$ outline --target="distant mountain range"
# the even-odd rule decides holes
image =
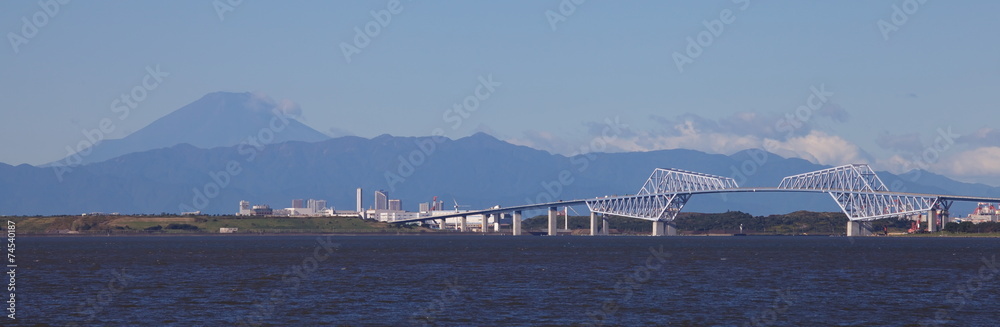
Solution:
[[[83,155],[73,155],[47,165],[68,164],[74,165],[99,162],[118,157],[126,154],[169,147],[180,144],[188,144],[205,149],[217,147],[233,146],[252,138],[268,137],[269,134],[273,135],[273,139],[267,139],[272,143],[295,141],[315,142],[325,140],[330,137],[301,123],[280,108],[281,104],[263,96],[245,93],[216,92],[207,95],[159,119],[139,130],[120,139],[105,140],[98,143]],[[283,130],[277,133],[269,133],[271,124]]]
[[[241,104],[254,103],[252,94],[212,93],[122,140],[101,142],[102,156],[115,156],[98,162],[97,149],[88,157],[90,161],[57,178],[56,168],[0,164],[0,215],[46,215],[97,212],[144,213],[176,213],[193,209],[212,214],[236,213],[240,199],[279,208],[289,207],[292,199],[324,199],[339,210],[354,210],[355,188],[364,187],[365,207],[370,207],[375,189],[388,190],[390,198],[402,199],[404,209],[417,210],[419,202],[428,202],[437,195],[450,209],[456,201],[471,208],[635,193],[655,168],[678,168],[736,178],[742,186],[775,186],[785,176],[826,168],[801,159],[785,158],[759,150],[747,150],[729,156],[682,149],[623,153],[594,153],[568,157],[508,143],[482,133],[455,140],[443,138],[378,136],[374,138],[344,137],[330,139],[291,118],[281,132],[269,127],[274,116],[266,107],[257,111],[240,109]],[[693,197],[684,211],[707,212],[742,211],[758,215],[784,213],[800,210],[840,211],[828,195],[816,194],[769,194],[704,195]],[[885,183],[898,191],[991,196],[1000,196],[1000,188],[959,182],[923,171],[901,176],[878,172]],[[275,140],[268,145],[244,143],[248,135],[258,135],[262,129],[271,129]],[[115,153],[139,149],[119,156]]]

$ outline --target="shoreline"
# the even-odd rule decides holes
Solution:
[[[419,232],[397,233],[382,232],[362,233],[353,232],[349,233],[327,232],[291,232],[289,233],[147,233],[114,233],[110,234],[92,233],[44,233],[18,234],[18,237],[36,238],[57,237],[265,237],[288,236],[410,236],[414,237],[429,236],[514,236],[509,233],[446,232]],[[860,238],[988,238],[1000,238],[1000,235],[994,234],[979,235],[975,234],[925,234],[890,235],[886,236],[856,236]],[[848,237],[843,235],[797,235],[763,234],[732,235],[720,234],[680,234],[675,236],[657,236],[666,238],[675,237],[806,237],[810,238],[823,237]],[[611,235],[598,235],[593,237],[655,237],[647,234],[613,234]],[[589,234],[579,235],[562,234],[558,236],[592,237]],[[543,236],[549,235],[537,235],[527,232],[518,237]]]

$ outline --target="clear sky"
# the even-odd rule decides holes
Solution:
[[[289,99],[302,107],[302,122],[332,136],[427,135],[439,127],[452,139],[483,131],[507,141],[568,155],[602,137],[610,144],[604,151],[635,151],[681,148],[728,154],[747,148],[760,148],[829,165],[868,161],[881,170],[902,171],[922,165],[952,178],[1000,185],[1000,138],[997,93],[1000,88],[999,2],[995,1],[693,1],[429,1],[287,1],[204,1],[76,1],[43,7],[36,1],[0,2],[0,29],[6,41],[0,48],[0,162],[40,164],[63,158],[69,147],[84,138],[82,130],[97,128],[102,118],[113,118],[116,129],[108,137],[120,138],[212,91],[262,92],[276,99]],[[145,76],[158,65],[162,78],[123,120],[112,108],[114,100],[142,85]],[[451,108],[464,102],[478,106],[458,114]],[[493,80],[493,88],[479,87],[480,97],[473,100],[481,80]],[[367,25],[372,36],[356,40],[356,27],[363,32]],[[618,128],[605,132],[607,121],[617,121]],[[358,48],[347,57],[344,48]]]

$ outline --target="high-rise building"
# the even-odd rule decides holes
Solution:
[[[251,208],[250,202],[244,200],[240,200],[239,205],[240,209],[237,215],[242,216],[248,216],[253,214],[253,212]]]
[[[293,199],[292,202],[292,208],[304,208],[303,203],[303,199]]]
[[[402,211],[402,209],[401,200],[397,199],[392,199],[388,200],[388,210],[393,211]]]
[[[419,211],[422,212],[429,212],[430,210],[430,204],[426,202],[419,204]]]
[[[363,198],[362,193],[363,195],[363,189],[361,188],[357,188],[356,199],[356,211],[360,214],[362,213],[364,209],[363,204]]]
[[[307,208],[312,209],[313,213],[317,213],[326,208],[326,201],[324,200],[319,200],[309,199],[307,203]]]
[[[387,192],[381,190],[377,190],[379,191],[375,191],[375,199],[374,210],[388,210],[388,197]]]

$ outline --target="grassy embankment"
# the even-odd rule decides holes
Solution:
[[[170,234],[219,233],[220,227],[231,227],[238,228],[238,234],[267,233],[420,233],[431,231],[429,229],[408,225],[397,225],[355,218],[312,217],[306,218],[265,217],[209,216],[189,216],[185,217],[171,216],[97,216],[10,217],[4,217],[16,223],[18,234]]]

